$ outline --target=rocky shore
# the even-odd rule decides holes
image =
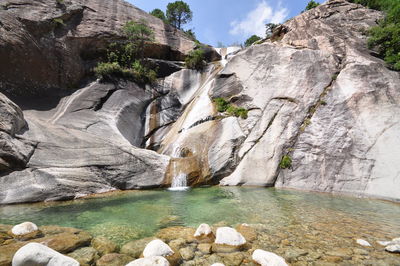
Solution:
[[[223,222],[210,226],[206,224],[202,224],[197,228],[177,226],[164,228],[160,230],[152,237],[145,238],[131,241],[120,246],[103,236],[94,237],[89,233],[79,229],[55,226],[43,226],[37,227],[34,223],[26,222],[15,226],[7,225],[0,225],[0,266],[51,265],[113,266],[156,265],[210,265],[214,266],[221,265],[231,266],[236,265],[274,265],[278,266],[291,265],[398,265],[400,261],[400,238],[384,241],[369,242],[363,239],[351,239],[353,247],[349,249],[344,242],[343,248],[333,248],[327,251],[324,246],[326,240],[320,239],[321,243],[320,248],[304,245],[300,247],[296,243],[292,243],[290,237],[283,232],[283,236],[269,235],[265,226],[241,224],[234,227],[228,227]],[[304,243],[317,242],[313,237],[317,238],[322,236],[313,236],[311,231],[309,235],[304,237]]]

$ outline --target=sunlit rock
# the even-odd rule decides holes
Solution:
[[[156,239],[147,244],[143,252],[143,255],[145,258],[155,256],[161,256],[165,257],[174,254],[174,252],[167,244],[162,241],[158,239]]]
[[[253,260],[262,266],[288,266],[288,265],[283,258],[279,256],[274,253],[266,251],[259,249],[258,249],[253,252],[252,257]]]
[[[127,264],[126,266],[169,266],[170,264],[168,261],[168,260],[161,256],[153,256],[149,257],[138,259]]]
[[[371,247],[371,244],[367,241],[362,239],[358,239],[356,240],[357,244],[358,244],[362,246],[369,247]]]

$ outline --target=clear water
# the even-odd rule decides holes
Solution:
[[[375,200],[361,199],[324,194],[260,188],[222,187],[195,188],[187,191],[174,192],[162,190],[144,191],[131,191],[112,194],[108,196],[74,201],[4,206],[0,206],[0,224],[16,224],[25,221],[31,221],[39,225],[48,225],[52,224],[84,229],[95,235],[104,235],[121,244],[131,240],[154,235],[161,228],[178,225],[197,227],[200,223],[234,225],[242,223],[263,225],[269,235],[275,234],[279,237],[279,232],[287,233],[293,230],[293,241],[297,241],[295,235],[299,235],[300,242],[302,233],[307,234],[315,231],[317,235],[334,235],[338,241],[338,245],[343,245],[345,237],[365,238],[370,241],[383,240],[400,236],[400,204]],[[342,240],[340,234],[344,230],[345,234]]]

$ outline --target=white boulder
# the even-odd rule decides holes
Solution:
[[[221,227],[217,229],[216,234],[216,238],[215,243],[218,244],[223,244],[233,246],[239,246],[245,244],[246,242],[245,238],[238,232],[234,229],[229,227]]]
[[[170,264],[168,261],[168,260],[161,256],[152,256],[154,257],[150,257],[138,259],[127,264],[126,266],[169,266]]]
[[[357,244],[358,244],[365,247],[371,247],[371,244],[367,241],[362,239],[358,239],[356,240]]]
[[[173,250],[165,243],[162,240],[156,239],[147,244],[143,252],[143,256],[146,258],[150,257],[159,256],[165,257],[174,254]]]
[[[212,232],[211,227],[207,224],[201,224],[197,229],[194,235],[194,237],[198,237],[204,235],[210,235]]]
[[[20,236],[24,235],[37,231],[38,229],[37,225],[31,222],[25,222],[14,226],[11,230],[12,234],[17,235],[15,236]]]
[[[252,257],[253,260],[258,263],[262,266],[288,266],[288,265],[283,258],[279,256],[274,253],[266,251],[259,249],[258,249],[254,251]]]
[[[400,238],[395,238],[390,241],[377,241],[377,243],[383,246],[396,245],[400,245]]]
[[[391,244],[393,245],[389,245],[385,247],[385,250],[391,253],[400,253],[400,244]]]
[[[80,266],[79,262],[69,257],[63,255],[48,247],[38,243],[29,243],[18,250],[15,254],[12,261],[12,266],[61,266]]]

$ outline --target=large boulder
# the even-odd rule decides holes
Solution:
[[[168,260],[161,256],[154,256],[150,257],[138,259],[127,264],[126,266],[169,266],[170,264],[168,261]]]
[[[279,256],[274,253],[266,251],[259,249],[258,249],[254,251],[252,255],[252,258],[254,261],[262,266],[288,266],[288,265],[283,258]]]
[[[79,262],[69,257],[63,255],[41,244],[35,243],[29,243],[18,250],[15,254],[13,258],[12,265],[15,266],[29,266],[33,265],[38,266],[57,266],[61,265],[66,266],[80,266]]]
[[[14,95],[43,95],[56,94],[66,88],[78,83],[90,70],[110,42],[123,39],[122,28],[126,22],[131,20],[136,21],[145,20],[149,27],[153,29],[155,37],[155,43],[146,49],[146,56],[170,60],[182,60],[185,54],[194,48],[195,44],[182,32],[165,23],[161,20],[141,10],[122,0],[108,2],[93,0],[86,1],[78,0],[53,1],[41,0],[32,2],[21,0],[5,0],[1,2],[0,13],[0,55],[0,91],[5,91]]]

